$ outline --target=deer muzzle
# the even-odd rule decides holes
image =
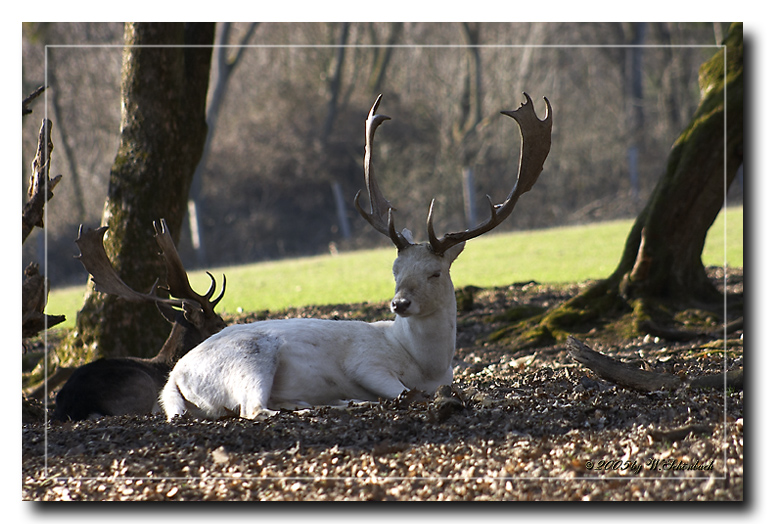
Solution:
[[[391,311],[396,314],[401,316],[405,316],[409,315],[408,310],[411,304],[412,303],[410,299],[399,297],[395,297],[391,302]]]

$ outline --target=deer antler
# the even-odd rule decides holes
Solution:
[[[521,133],[521,146],[518,177],[514,187],[502,204],[494,205],[489,195],[487,196],[490,208],[490,218],[485,222],[471,229],[465,231],[445,234],[441,239],[437,239],[432,222],[434,206],[434,201],[431,202],[427,222],[429,241],[434,252],[440,255],[453,246],[486,233],[502,223],[511,213],[521,195],[530,190],[538,179],[551,146],[552,110],[548,100],[545,96],[546,114],[542,121],[536,116],[531,98],[527,93],[523,93],[526,99],[517,110],[500,112],[514,119],[518,123]]]
[[[185,304],[196,307],[208,314],[212,314],[214,308],[224,296],[226,282],[223,274],[223,287],[221,293],[215,300],[211,301],[216,286],[214,277],[209,273],[212,283],[206,294],[202,296],[194,292],[189,283],[186,272],[169,233],[165,220],[161,219],[160,227],[155,222],[156,239],[163,252],[167,273],[168,289],[173,298],[163,298],[156,295],[158,280],[154,284],[150,293],[139,293],[123,282],[113,267],[105,251],[103,240],[108,227],[104,226],[94,230],[89,228],[85,233],[81,224],[76,242],[81,252],[77,257],[91,275],[97,291],[114,295],[131,302],[154,302],[184,308]]]
[[[160,225],[156,222],[152,223],[156,232],[155,238],[163,253],[166,266],[168,290],[172,296],[193,301],[200,305],[204,312],[211,313],[224,296],[226,285],[226,279],[223,273],[223,286],[218,298],[211,300],[216,288],[216,280],[207,270],[206,274],[211,278],[210,288],[203,296],[198,294],[191,288],[186,271],[182,263],[168,229],[165,219],[160,219]]]
[[[135,291],[122,281],[113,267],[105,251],[103,240],[108,227],[104,226],[95,230],[90,228],[83,233],[83,225],[80,225],[76,243],[81,253],[77,257],[91,276],[97,291],[117,296],[131,302],[160,302],[180,307],[184,304],[181,300],[167,299],[154,295],[158,280],[153,286],[151,293],[146,294]]]
[[[366,213],[359,203],[361,190],[355,195],[354,205],[363,218],[377,231],[389,237],[400,251],[412,244],[402,235],[394,229],[393,214],[395,210],[383,195],[372,172],[372,144],[377,127],[386,120],[391,120],[388,116],[375,114],[383,95],[380,93],[369,112],[366,122],[365,133],[365,154],[364,161],[365,181],[370,201],[371,213]]]

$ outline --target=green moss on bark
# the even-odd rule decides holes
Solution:
[[[615,338],[643,335],[654,323],[677,326],[676,312],[691,308],[709,311],[722,308],[722,296],[711,283],[700,259],[706,235],[722,206],[725,192],[724,174],[730,184],[743,160],[743,40],[741,24],[733,24],[722,48],[700,68],[701,101],[690,124],[676,141],[670,153],[665,171],[629,234],[620,262],[608,279],[595,284],[576,297],[539,316],[500,330],[493,335],[497,342],[505,341],[515,350],[538,343],[551,343],[564,340],[568,334],[606,331]]]

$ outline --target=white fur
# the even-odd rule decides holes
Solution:
[[[198,416],[217,418],[230,414],[253,419],[268,410],[338,404],[353,400],[375,400],[395,397],[405,390],[416,389],[432,392],[441,385],[451,383],[456,334],[456,308],[454,290],[449,274],[451,264],[463,249],[463,243],[451,248],[442,256],[435,255],[426,244],[414,244],[401,251],[393,264],[396,291],[392,305],[401,302],[404,311],[399,311],[394,321],[369,322],[311,319],[272,320],[230,326],[205,341],[180,359],[172,371],[159,399],[168,420],[187,411]]]

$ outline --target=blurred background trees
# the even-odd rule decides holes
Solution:
[[[613,23],[476,24],[428,23],[237,23],[230,26],[230,44],[249,40],[229,78],[196,196],[201,205],[200,230],[208,267],[324,252],[334,243],[338,250],[371,247],[383,241],[356,216],[351,199],[363,185],[362,165],[364,118],[377,93],[384,93],[381,111],[393,118],[378,136],[377,164],[384,191],[399,210],[399,223],[412,228],[420,241],[430,198],[437,197],[437,231],[466,227],[469,202],[483,211],[486,192],[499,202],[511,186],[518,155],[518,137],[498,111],[518,107],[526,90],[542,115],[541,97],[547,95],[559,117],[555,120],[552,150],[539,183],[502,229],[538,228],[638,215],[665,167],[670,146],[689,121],[699,103],[698,67],[713,54],[728,24],[690,23],[617,24]],[[124,24],[84,23],[43,23],[23,26],[23,93],[29,93],[46,82],[48,115],[56,123],[58,148],[51,171],[67,175],[48,211],[48,276],[53,286],[85,283],[86,274],[74,257],[78,223],[95,228],[101,220],[111,168],[118,148],[120,125],[120,76]],[[33,117],[23,122],[23,159],[33,159],[39,121]],[[197,261],[186,225],[179,249],[186,267],[195,267]],[[42,231],[24,245],[24,263],[42,257]],[[469,201],[464,203],[464,179],[470,184]],[[741,188],[732,189],[733,198],[741,199]],[[216,63],[210,85],[215,85]]]

